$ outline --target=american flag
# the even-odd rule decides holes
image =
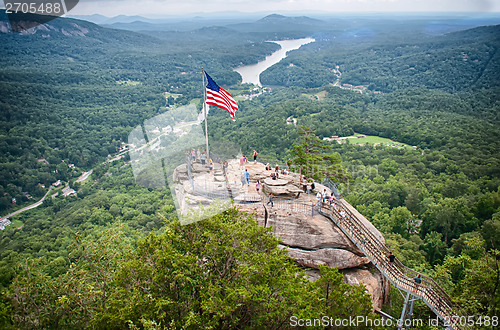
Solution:
[[[213,79],[205,72],[206,77],[208,82],[206,86],[207,99],[206,102],[207,104],[216,106],[224,109],[228,111],[232,120],[236,122],[234,118],[236,110],[238,110],[238,107],[237,103],[231,95],[221,87],[215,83]]]

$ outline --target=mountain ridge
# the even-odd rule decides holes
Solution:
[[[33,27],[33,23],[42,22],[46,19],[43,15],[27,14],[19,14],[19,24],[26,26],[26,29],[17,33],[13,33],[7,16],[4,10],[0,12],[0,38],[5,38],[21,36],[35,38],[40,38],[44,40],[67,38],[79,38],[83,40],[93,40],[98,42],[111,43],[116,43],[136,45],[138,44],[143,45],[157,43],[159,40],[151,36],[147,36],[131,31],[126,31],[104,27],[88,21],[65,17],[60,17],[53,19],[46,23],[40,24]]]

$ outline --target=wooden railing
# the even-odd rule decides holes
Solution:
[[[323,203],[319,208],[318,212],[332,220],[357,247],[369,258],[372,263],[394,286],[419,298],[426,303],[448,328],[457,329],[461,329],[465,327],[460,326],[460,320],[466,316],[459,312],[459,308],[439,285],[431,278],[415,271],[405,266],[397,259],[392,263],[389,260],[388,256],[390,252],[382,241],[368,229],[360,219],[347,207],[348,203],[343,200],[337,200],[333,206]],[[414,279],[419,274],[421,278],[421,283],[417,284]]]

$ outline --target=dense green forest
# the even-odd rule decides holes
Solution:
[[[215,35],[213,31],[197,31],[195,41],[187,40],[185,35],[178,35],[166,41],[134,33],[102,28],[91,23],[69,19],[52,21],[53,31],[23,36],[12,34],[2,34],[0,67],[1,111],[1,137],[0,213],[11,207],[11,198],[16,198],[18,206],[28,201],[22,192],[28,192],[34,197],[40,197],[44,194],[37,184],[49,185],[59,179],[67,181],[71,176],[66,165],[74,164],[83,170],[88,169],[108,155],[115,153],[134,127],[166,110],[165,92],[181,94],[175,101],[176,105],[188,104],[193,98],[201,98],[201,66],[207,67],[223,81],[233,84],[242,80],[230,67],[255,62],[278,48],[277,44],[264,42],[261,37],[255,37],[256,42],[240,41],[233,35],[227,33],[225,46],[211,51],[206,51],[212,44],[205,36]],[[68,31],[69,37],[61,33],[63,27]],[[79,36],[82,30],[88,32],[83,36]],[[238,41],[242,47],[233,47]],[[48,163],[37,161],[44,158]]]
[[[407,23],[404,29],[394,29],[394,22],[367,21],[367,26],[341,21],[331,24],[314,20],[273,15],[255,23],[205,28],[184,32],[147,31],[143,34],[104,28],[84,21],[60,18],[50,22],[52,29],[24,35],[0,32],[0,214],[32,203],[23,192],[38,200],[57,179],[77,189],[77,196],[48,198],[42,206],[11,219],[16,223],[0,233],[1,327],[105,327],[113,325],[147,328],[171,322],[171,326],[209,324],[214,328],[282,324],[292,315],[315,316],[311,307],[333,317],[370,314],[369,300],[360,289],[345,287],[337,270],[322,269],[323,281],[308,283],[295,265],[286,258],[269,232],[233,209],[210,220],[190,227],[178,225],[170,191],[138,187],[126,158],[106,164],[106,156],[115,154],[133,128],[173,107],[201,101],[201,66],[235,95],[247,90],[233,67],[259,61],[279,47],[265,40],[311,36],[318,40],[299,49],[261,75],[263,83],[273,86],[270,91],[252,100],[240,101],[235,124],[223,110],[209,112],[210,141],[232,141],[246,154],[256,148],[262,156],[280,160],[288,159],[299,136],[298,128],[285,122],[292,115],[301,125],[314,129],[318,137],[349,136],[356,132],[390,138],[416,148],[331,143],[332,152],[338,152],[353,181],[340,186],[343,196],[383,233],[390,248],[405,265],[432,276],[472,315],[499,315],[500,177],[499,122],[500,26],[489,26],[439,35],[425,33],[421,20]],[[191,266],[206,258],[219,262],[209,269],[222,271],[229,254],[239,262],[228,267],[226,277]],[[363,94],[333,86],[339,77],[332,69],[339,65],[341,83],[368,86]],[[95,170],[86,184],[75,183],[76,176],[89,169]],[[158,281],[173,283],[171,287],[156,285]],[[179,97],[165,98],[165,91]],[[277,292],[273,297],[263,296],[267,292]],[[173,263],[179,272],[168,271]],[[229,249],[238,240],[238,249]],[[252,283],[261,285],[252,292]]]

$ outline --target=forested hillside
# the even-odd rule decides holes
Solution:
[[[253,41],[240,41],[233,35],[227,34],[222,47],[212,51],[210,39],[221,35],[216,30],[209,28],[195,32],[193,40],[186,39],[185,34],[174,34],[164,41],[135,33],[103,28],[91,23],[70,19],[57,19],[48,23],[49,33],[39,26],[33,35],[0,34],[0,65],[1,115],[0,164],[0,213],[11,207],[11,198],[16,198],[18,206],[27,201],[22,192],[27,192],[34,197],[42,197],[43,191],[38,184],[49,185],[59,179],[67,181],[71,176],[68,172],[68,164],[74,164],[83,171],[106,159],[106,155],[115,153],[133,128],[145,120],[165,111],[169,101],[165,99],[165,92],[181,94],[175,101],[176,105],[188,104],[193,98],[200,98],[201,67],[205,66],[224,81],[234,84],[242,80],[231,68],[243,63],[256,62],[278,48],[276,44],[263,42],[259,36]],[[241,43],[242,47],[234,47],[234,43]]]
[[[284,322],[291,313],[313,316],[312,307],[335,317],[369,314],[369,299],[359,290],[341,286],[342,278],[335,270],[323,270],[325,280],[312,285],[296,274],[298,269],[279,252],[271,235],[234,209],[195,227],[179,227],[170,191],[137,186],[127,158],[105,163],[107,155],[115,155],[133,128],[171,108],[190,103],[201,104],[201,67],[236,96],[251,89],[232,68],[259,61],[279,47],[265,40],[311,36],[316,39],[260,75],[263,83],[271,86],[269,91],[251,100],[241,100],[234,124],[225,111],[211,110],[208,123],[211,141],[234,142],[246,154],[257,148],[260,156],[286,161],[299,137],[298,127],[285,121],[291,116],[301,125],[314,129],[320,138],[358,133],[388,138],[406,144],[407,148],[331,142],[332,152],[338,152],[353,181],[340,186],[343,196],[385,234],[387,244],[404,264],[437,279],[473,315],[499,315],[499,302],[500,173],[499,26],[487,26],[445,34],[430,33],[421,19],[404,23],[385,20],[323,20],[272,15],[253,23],[205,27],[190,31],[148,31],[143,33],[115,30],[74,19],[56,19],[28,34],[0,33],[0,211],[2,215],[33,202],[45,194],[52,183],[61,180],[76,190],[77,196],[47,198],[42,206],[12,218],[13,224],[0,233],[1,327],[27,326],[60,327],[153,326],[155,322],[199,325],[208,323],[230,327]],[[235,257],[244,267],[228,267],[231,280],[213,274]],[[220,261],[209,272],[192,265],[205,257]],[[250,288],[256,282],[277,294],[264,297]],[[210,243],[211,236],[220,239],[221,251],[214,245],[204,253],[199,242]],[[242,250],[226,249],[235,243],[221,233],[241,238]],[[74,183],[79,174],[93,168],[93,175],[84,183]],[[365,85],[364,93],[338,87],[345,84]],[[178,265],[182,271],[174,274],[163,270],[164,263]],[[157,286],[151,278],[176,283],[171,287]],[[429,310],[417,307],[416,316],[428,316]],[[267,298],[271,312],[258,306]],[[161,314],[166,305],[174,314]],[[149,268],[144,265],[153,259],[158,262]],[[264,280],[279,273],[276,282]],[[259,316],[251,324],[248,314]],[[317,292],[315,301],[308,292]],[[203,290],[214,293],[213,300]],[[259,247],[250,252],[247,245]],[[7,18],[0,17],[3,27]]]
[[[497,49],[500,47],[499,26],[490,26],[436,36],[432,36],[403,30],[395,36],[386,30],[382,33],[376,30],[361,30],[353,34],[340,31],[333,31],[327,34],[316,34],[317,42],[307,45],[278,64],[265,71],[261,77],[263,84],[286,86],[319,87],[336,81],[334,70],[338,64],[342,73],[342,82],[357,85],[366,85],[369,89],[390,92],[404,88],[424,87],[452,92],[466,90],[470,88],[489,88],[500,85],[500,55]]]

